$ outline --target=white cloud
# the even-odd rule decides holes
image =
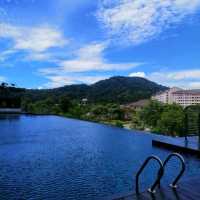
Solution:
[[[175,80],[190,79],[195,79],[200,80],[200,70],[196,69],[198,70],[185,70],[181,71],[168,74],[168,77],[173,79]]]
[[[88,45],[87,45],[82,48],[78,50],[74,53],[74,58],[68,60],[62,61],[58,63],[59,67],[55,68],[46,68],[41,70],[42,73],[49,74],[59,74],[73,72],[82,72],[97,71],[101,71],[122,70],[126,70],[134,68],[143,64],[138,62],[126,63],[112,63],[105,59],[103,54],[105,49],[107,48],[107,44],[103,43],[93,43]]]
[[[44,68],[40,69],[39,72],[40,74],[50,80],[45,86],[48,87],[56,87],[68,84],[71,84],[83,82],[88,84],[96,82],[103,79],[107,78],[109,76],[97,76],[79,75],[82,73],[87,74],[92,71],[99,72],[109,72],[115,70],[119,71],[120,70],[125,70],[132,69],[143,64],[138,62],[126,63],[112,63],[104,58],[104,52],[107,47],[107,43],[92,43],[81,48],[74,52],[74,57],[75,58],[59,62],[58,63],[58,67]]]
[[[2,82],[6,81],[6,78],[2,76],[0,76],[0,82]]]
[[[198,69],[193,69],[189,70],[173,71],[172,71],[152,72],[154,73],[147,74],[146,77],[151,80],[162,84],[171,87],[176,86],[184,88],[194,88],[192,89],[200,88],[200,70]]]
[[[113,0],[101,0],[101,6],[97,14],[98,19],[104,26],[108,31],[109,35],[117,36],[118,42],[121,40],[127,42],[135,44],[139,44],[152,39],[171,26],[176,24],[180,22],[187,16],[195,12],[200,6],[200,0]]]
[[[143,72],[134,72],[130,74],[129,73],[129,77],[140,77],[145,78],[146,76],[147,75]]]
[[[25,56],[24,60],[27,61],[54,61],[55,58],[54,57],[52,54],[45,52],[31,52],[31,53]]]
[[[200,81],[198,82],[193,82],[189,83],[189,88],[198,89],[200,89]]]
[[[78,84],[84,83],[87,84],[91,84],[104,79],[108,78],[108,76],[85,76],[75,75],[71,76],[67,75],[62,76],[56,75],[58,76],[47,76],[46,79],[47,77],[50,81],[43,85],[42,88],[53,88],[60,87],[65,85]]]
[[[15,53],[17,51],[13,50],[4,50],[6,51],[0,52],[0,62],[4,62],[10,55]]]
[[[86,46],[78,50],[75,54],[75,59],[69,60],[64,61],[60,63],[64,71],[71,72],[77,72],[96,71],[101,71],[120,70],[124,70],[133,68],[138,66],[142,64],[137,62],[133,63],[111,63],[105,59],[103,53],[106,48],[107,48],[107,44],[105,43],[94,43],[92,44],[86,45]]]
[[[0,39],[5,38],[11,39],[12,40],[14,44],[13,49],[16,50],[26,50],[36,52],[43,52],[51,48],[58,47],[62,47],[68,43],[69,41],[65,39],[60,30],[57,29],[49,26],[43,25],[45,26],[31,27],[25,27],[10,25],[12,24],[1,23],[0,26]]]

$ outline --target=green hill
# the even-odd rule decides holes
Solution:
[[[119,77],[114,77],[104,80],[98,82],[94,84],[90,85],[80,84],[82,85],[71,85],[53,89],[37,90],[26,90],[24,96],[31,98],[33,101],[40,100],[44,99],[48,97],[51,97],[56,100],[59,96],[66,95],[71,99],[80,100],[84,98],[87,98],[89,102],[102,102],[109,103],[107,102],[126,103],[136,101],[142,99],[150,98],[154,94],[159,91],[162,91],[168,88],[158,84],[143,78],[135,77],[127,77],[117,76]]]
[[[13,98],[21,97],[22,99],[27,98],[34,102],[39,100],[43,100],[49,97],[55,100],[58,100],[60,96],[67,95],[71,99],[76,100],[80,100],[84,98],[87,98],[89,102],[102,103],[107,103],[111,102],[118,103],[126,103],[136,101],[142,99],[150,98],[154,94],[159,91],[162,91],[168,88],[163,86],[143,78],[135,77],[127,77],[117,76],[119,77],[114,77],[104,80],[98,82],[94,84],[88,85],[84,84],[76,85],[72,85],[51,89],[45,89],[41,90],[33,89],[35,90],[26,89],[22,89],[11,87],[0,87],[0,99]]]
[[[135,101],[143,99],[150,98],[151,96],[159,91],[166,90],[166,87],[162,86],[143,78],[135,77],[122,77],[118,76],[120,77],[113,77],[109,79],[101,81],[98,82],[90,86],[88,97],[88,99],[92,101],[96,101],[126,103]]]

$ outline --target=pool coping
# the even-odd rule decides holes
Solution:
[[[152,146],[158,147],[160,148],[164,148],[175,151],[182,153],[185,153],[197,156],[199,157],[200,155],[200,148],[196,147],[198,146],[187,145],[187,141],[185,144],[182,140],[182,142],[176,140],[176,138],[173,140],[169,140],[165,139],[165,140],[157,138],[156,139],[152,139]]]

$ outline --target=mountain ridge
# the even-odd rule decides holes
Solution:
[[[25,96],[30,98],[34,100],[40,100],[46,97],[50,96],[54,98],[64,95],[66,95],[73,99],[80,100],[84,98],[87,98],[89,102],[103,102],[107,103],[111,102],[122,103],[127,103],[147,98],[149,98],[154,94],[160,91],[163,91],[169,88],[161,85],[144,78],[136,77],[115,76],[107,79],[102,80],[90,85],[85,84],[71,85],[67,85],[62,87],[50,89],[46,89],[36,90],[38,89],[25,90]]]

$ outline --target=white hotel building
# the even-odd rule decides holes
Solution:
[[[195,105],[200,104],[200,89],[192,90],[182,90],[184,89],[173,87],[175,88],[172,88],[163,92],[157,94],[152,97],[152,99],[160,101],[160,102],[169,104],[176,103],[184,107],[186,107],[190,105]]]

